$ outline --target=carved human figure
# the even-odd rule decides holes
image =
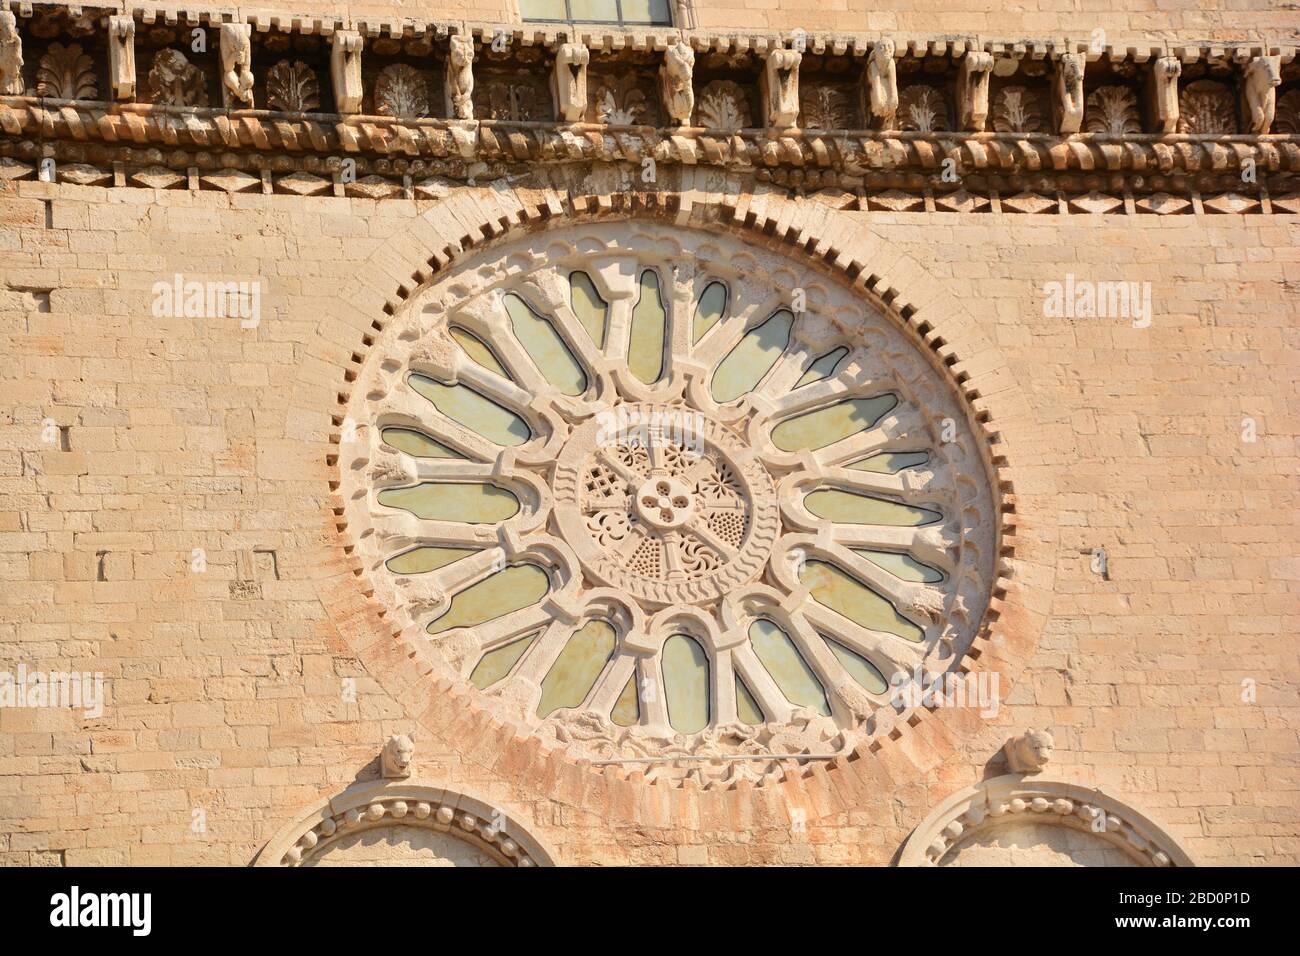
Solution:
[[[1243,114],[1247,119],[1250,133],[1267,134],[1273,123],[1276,106],[1276,89],[1280,83],[1280,56],[1255,56],[1245,68],[1242,90],[1244,102]]]
[[[874,45],[868,58],[865,77],[868,96],[866,105],[872,126],[884,129],[895,129],[899,99],[895,60],[895,42],[885,37]]]
[[[802,55],[799,51],[781,48],[767,52],[761,82],[767,125],[776,128],[787,128],[795,125],[799,115],[799,71]]]
[[[993,60],[992,54],[981,51],[973,50],[966,53],[959,66],[957,80],[957,102],[960,129],[970,131],[983,131],[987,122],[988,110],[988,96]]]
[[[381,774],[384,778],[398,779],[411,777],[414,749],[414,741],[410,735],[398,735],[394,734],[386,741],[381,754]]]
[[[1042,730],[1030,729],[1024,733],[1009,739],[1004,747],[1009,769],[1016,773],[1034,774],[1042,771],[1053,755],[1054,741],[1050,733]]]
[[[220,40],[220,53],[223,106],[229,109],[241,103],[249,107],[253,106],[253,92],[254,78],[251,68],[251,28],[249,24],[226,23],[221,25]]]
[[[108,38],[109,48],[109,78],[113,97],[117,100],[130,100],[136,96],[137,76],[134,46],[135,26],[133,16],[111,16],[109,20]]]
[[[21,95],[25,92],[21,72],[24,61],[22,55],[21,38],[17,30],[16,16],[11,12],[3,9],[0,13],[0,95]]]
[[[587,68],[591,54],[585,45],[574,43],[564,43],[558,49],[555,60],[552,87],[557,118],[561,121],[571,123],[581,121],[586,111],[588,103],[587,90]]]
[[[450,48],[445,83],[445,110],[449,118],[464,120],[473,119],[473,103],[474,79],[473,74],[474,46],[473,37],[467,36],[451,35],[450,40]]]
[[[1058,130],[1061,135],[1067,135],[1079,132],[1084,117],[1084,77],[1085,65],[1083,53],[1063,53],[1057,59],[1053,84],[1054,104]]]
[[[684,41],[679,41],[665,51],[663,63],[659,71],[659,85],[665,113],[674,125],[690,125],[695,105],[693,85],[693,72],[695,61],[695,51]]]

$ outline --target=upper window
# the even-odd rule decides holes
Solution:
[[[534,22],[585,22],[614,24],[622,26],[635,25],[672,25],[669,0],[520,0],[522,20]]]

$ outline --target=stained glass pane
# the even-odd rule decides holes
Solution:
[[[758,703],[740,677],[736,676],[735,682],[737,709],[737,714],[740,721],[749,725],[758,725],[763,723],[765,718]]]
[[[638,379],[647,384],[655,383],[662,374],[664,362],[664,347],[666,332],[666,311],[661,297],[659,279],[656,271],[648,269],[642,272],[640,279],[640,295],[632,313],[628,360],[629,368]]]
[[[458,327],[450,327],[449,331],[452,337],[461,347],[472,360],[481,366],[505,378],[510,378],[509,374],[488,346],[470,332]]]
[[[878,566],[903,580],[920,583],[935,583],[944,580],[944,574],[937,569],[918,561],[906,554],[865,549],[852,549]]]
[[[869,692],[882,694],[888,689],[888,683],[878,668],[865,658],[839,643],[823,636],[823,638],[841,665],[849,675]]]
[[[425,546],[416,548],[389,559],[385,566],[394,573],[407,575],[425,573],[446,566],[474,553],[476,549],[452,547]]]
[[[924,635],[923,630],[901,616],[887,600],[849,574],[827,562],[811,560],[804,563],[800,572],[800,580],[808,589],[813,599],[865,628],[891,633],[912,641],[921,641]]]
[[[751,391],[767,374],[788,346],[794,317],[790,311],[780,310],[760,325],[747,332],[727,356],[720,362],[713,378],[711,387],[714,399],[721,404],[730,402]]]
[[[786,698],[793,704],[813,709],[824,715],[829,715],[830,709],[822,686],[786,632],[771,621],[760,619],[750,624],[749,633],[754,651]]]
[[[696,733],[708,725],[710,718],[709,665],[706,653],[696,641],[686,635],[673,635],[663,644],[662,663],[665,696],[671,727],[682,733]]]
[[[827,520],[857,524],[872,524],[892,526],[915,527],[941,520],[942,514],[933,510],[906,505],[871,496],[859,494],[839,489],[825,489],[812,492],[805,497],[805,505],[810,513]]]
[[[381,437],[389,445],[414,457],[427,458],[463,458],[447,446],[416,430],[397,427],[390,427],[381,430]]]
[[[880,453],[858,461],[847,466],[850,470],[858,470],[886,474],[894,474],[902,470],[926,463],[929,458],[928,452],[897,452],[893,453]]]
[[[447,386],[424,376],[412,375],[409,380],[413,389],[426,398],[444,415],[495,444],[503,446],[516,446],[525,443],[532,436],[528,426],[520,417],[464,385]]]
[[[635,672],[629,678],[618,698],[611,714],[611,721],[619,726],[631,726],[639,721],[640,713],[636,682],[636,676]]]
[[[504,297],[505,307],[510,317],[515,335],[544,378],[566,395],[579,395],[586,389],[586,375],[550,321],[537,314],[522,298],[512,294]]]
[[[483,656],[470,675],[470,682],[480,689],[484,689],[494,684],[507,675],[538,635],[534,634],[517,640],[488,652]]]
[[[832,375],[849,351],[845,346],[833,350],[815,360],[796,384],[796,388],[822,380]]]
[[[856,433],[871,428],[898,402],[894,395],[882,395],[866,399],[852,399],[799,415],[781,422],[772,430],[772,442],[783,451],[824,448]]]
[[[376,498],[379,504],[407,511],[422,519],[428,520],[465,522],[473,524],[498,522],[514,516],[519,510],[519,501],[510,491],[484,482],[426,482],[414,486],[382,490]]]
[[[576,271],[570,274],[571,308],[579,321],[587,331],[597,348],[603,348],[605,343],[607,324],[608,304],[603,300],[589,276],[585,272]]]
[[[720,282],[711,282],[704,290],[699,299],[693,321],[693,342],[698,342],[722,317],[726,310],[728,295],[726,286]]]
[[[458,627],[472,627],[536,603],[544,597],[549,589],[549,579],[545,571],[533,565],[522,564],[508,567],[481,580],[454,595],[447,610],[427,627],[428,634],[436,634]]]
[[[556,709],[578,707],[584,701],[614,651],[615,645],[615,631],[607,622],[593,619],[572,635],[542,682],[542,695],[537,711],[538,716],[546,717]]]

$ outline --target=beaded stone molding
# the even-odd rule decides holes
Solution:
[[[1030,819],[1037,823],[1065,827],[1090,835],[1123,851],[1139,865],[1161,867],[1189,867],[1197,864],[1174,837],[1142,813],[1098,789],[1077,782],[1008,773],[956,793],[936,807],[908,838],[899,857],[899,866],[932,866],[948,864],[971,838],[998,827]]]
[[[473,684],[484,707],[575,759],[647,767],[645,777],[728,785],[774,779],[793,761],[850,754],[893,729],[890,683],[897,676],[960,670],[981,628],[998,575],[1001,528],[986,437],[924,345],[851,291],[787,257],[732,236],[634,219],[564,225],[505,241],[454,266],[414,294],[377,337],[353,384],[337,454],[343,526],[372,593],[400,628],[401,641],[436,677]]]
[[[421,781],[405,779],[400,781],[365,782],[354,784],[333,798],[323,799],[303,811],[268,842],[258,856],[254,865],[291,867],[309,865],[342,840],[361,834],[400,826],[431,830],[467,845],[489,864],[523,867],[555,865],[551,854],[512,817],[483,800]]]
[[[82,184],[388,198],[438,198],[451,182],[501,180],[542,164],[614,163],[644,184],[658,165],[706,165],[744,172],[793,190],[840,189],[855,195],[860,208],[966,212],[1300,212],[1300,66],[1294,41],[1120,46],[1097,40],[949,38],[850,34],[712,35],[691,31],[488,25],[402,19],[373,20],[220,10],[9,3],[0,17],[0,180],[33,178]]]

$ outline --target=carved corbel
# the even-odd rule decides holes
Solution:
[[[110,16],[108,34],[109,52],[109,77],[113,100],[130,100],[135,98],[137,89],[137,77],[134,45],[135,23],[132,16]]]
[[[871,50],[863,76],[864,93],[863,114],[867,117],[872,128],[891,130],[897,127],[896,119],[899,102],[895,58],[895,41],[886,38],[878,41]]]
[[[1280,56],[1276,55],[1255,56],[1245,67],[1242,86],[1242,115],[1246,119],[1248,131],[1260,135],[1268,133],[1273,123],[1276,105],[1276,89],[1280,83]]]
[[[683,41],[679,41],[665,51],[663,63],[659,70],[659,88],[665,114],[674,125],[691,125],[695,101],[693,87],[693,71],[695,56],[693,48]]]
[[[252,108],[254,79],[251,67],[251,24],[223,23],[220,30],[220,54],[223,106],[227,109],[236,108],[241,104]]]
[[[802,55],[799,51],[781,48],[768,50],[761,78],[761,86],[767,125],[774,128],[789,128],[797,123],[800,109],[799,98],[799,71]]]
[[[336,31],[332,38],[331,61],[331,76],[336,109],[339,114],[354,114],[360,112],[362,100],[361,61],[363,39],[357,31]]]
[[[1055,73],[1053,80],[1053,105],[1058,131],[1062,136],[1077,133],[1081,129],[1084,110],[1084,83],[1085,59],[1082,53],[1063,53],[1057,57]]]
[[[1148,82],[1148,98],[1150,105],[1150,114],[1156,127],[1155,132],[1166,134],[1176,132],[1179,116],[1178,81],[1182,68],[1181,60],[1173,56],[1158,58],[1152,67]]]
[[[0,10],[0,95],[14,96],[23,95],[24,85],[21,73],[23,63],[21,37],[17,29],[16,16],[8,10]]]
[[[559,121],[571,123],[582,121],[587,109],[587,69],[591,55],[586,46],[578,43],[564,43],[559,48],[556,55],[551,87],[555,103],[556,116]]]
[[[448,117],[461,120],[473,120],[473,107],[472,96],[474,88],[473,66],[474,56],[474,42],[472,37],[452,34],[450,38],[450,47],[444,87],[445,91],[445,109]]]
[[[988,113],[988,96],[993,60],[992,54],[983,51],[971,50],[965,54],[959,65],[956,92],[959,126],[963,131],[984,131]]]

